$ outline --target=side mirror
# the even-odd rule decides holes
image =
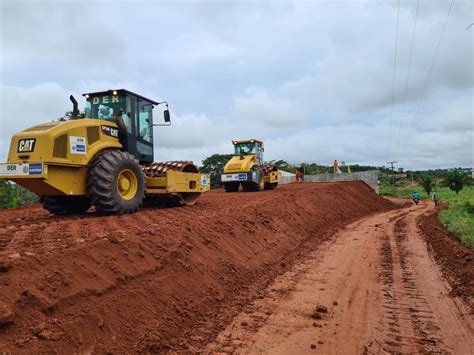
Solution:
[[[163,111],[164,119],[165,122],[168,123],[171,121],[170,117],[170,113],[168,109],[167,109]]]

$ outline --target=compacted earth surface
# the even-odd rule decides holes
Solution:
[[[177,208],[147,208],[133,215],[100,217],[93,213],[64,217],[50,216],[38,205],[0,211],[0,351],[56,353],[204,352],[245,353],[397,353],[430,352],[473,353],[473,252],[463,247],[438,225],[433,206],[424,202],[417,206],[392,202],[377,195],[363,182],[307,183],[280,186],[272,191],[249,193],[227,193],[215,191],[204,194],[196,206]]]
[[[460,257],[467,254],[471,268],[464,271],[471,275],[469,280],[456,280],[458,288],[454,292],[446,280],[452,277],[455,281],[456,275],[450,274],[444,275],[431,257],[424,238],[430,239],[431,234],[423,234],[425,228],[420,222],[420,218],[432,217],[431,206],[423,202],[421,205],[382,213],[363,218],[349,225],[307,258],[295,264],[292,269],[277,278],[267,290],[266,294],[238,315],[207,349],[214,351],[282,354],[299,353],[347,354],[358,353],[370,354],[391,353],[437,353],[474,354],[474,320],[472,310],[472,252],[466,251]],[[453,292],[463,298],[452,297]]]

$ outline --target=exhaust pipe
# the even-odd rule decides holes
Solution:
[[[70,95],[70,101],[71,101],[73,105],[72,118],[77,118],[79,114],[78,103],[76,99],[75,99],[73,95]]]

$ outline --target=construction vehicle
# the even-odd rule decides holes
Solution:
[[[276,166],[264,163],[263,156],[264,149],[263,142],[255,139],[250,140],[232,141],[234,148],[234,155],[225,166],[223,174],[221,174],[221,182],[224,186],[225,192],[238,192],[241,185],[245,191],[260,191],[266,189],[270,190],[276,188],[280,180],[281,174]]]
[[[72,119],[41,124],[21,131],[12,137],[7,163],[0,165],[0,178],[10,180],[30,190],[39,196],[44,208],[52,214],[60,215],[86,212],[92,205],[99,214],[124,214],[136,212],[143,203],[156,204],[193,205],[204,191],[209,190],[209,175],[199,173],[198,168],[190,161],[178,161],[158,163],[154,162],[154,126],[167,126],[171,124],[170,115],[167,102],[157,102],[127,90],[121,89],[83,94],[86,100],[85,118],[79,118],[78,103],[71,94],[70,98],[73,104]],[[154,124],[152,112],[154,107],[162,104],[166,105],[163,124]]]

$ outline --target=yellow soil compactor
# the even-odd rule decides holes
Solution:
[[[237,192],[241,184],[245,191],[260,191],[266,189],[275,189],[280,181],[281,174],[276,166],[264,163],[263,158],[264,147],[262,142],[255,139],[250,140],[232,141],[234,148],[234,155],[225,166],[223,174],[221,174],[221,181],[224,186],[226,192]]]
[[[123,214],[136,212],[143,203],[156,204],[193,205],[204,191],[209,190],[209,175],[199,173],[198,168],[190,161],[154,162],[153,126],[166,126],[171,124],[168,103],[154,101],[124,89],[83,94],[86,100],[85,118],[78,118],[79,114],[77,102],[71,94],[70,98],[73,103],[72,119],[42,124],[24,130],[14,135],[11,142],[7,164],[0,164],[0,178],[10,180],[30,190],[39,196],[44,208],[53,214],[83,213],[93,205],[99,214]],[[165,103],[164,124],[153,124],[152,108]]]

